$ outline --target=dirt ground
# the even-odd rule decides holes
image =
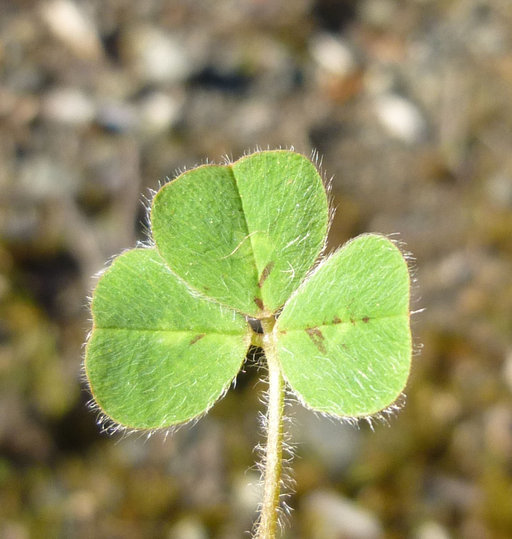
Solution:
[[[113,256],[146,236],[144,196],[178,171],[208,161],[219,162],[258,148],[292,147],[308,155],[318,150],[326,177],[332,177],[335,216],[330,237],[331,250],[362,231],[394,234],[415,257],[413,301],[413,331],[416,351],[404,409],[385,424],[355,428],[322,419],[295,405],[289,405],[296,453],[285,538],[327,539],[350,538],[512,538],[512,5],[511,0],[222,0],[130,1],[119,0],[0,0],[0,537],[7,539],[43,538],[240,538],[252,525],[258,500],[254,446],[261,441],[257,419],[261,374],[249,360],[234,389],[200,422],[169,437],[112,437],[100,432],[81,375],[83,345],[90,327],[87,297],[96,283],[92,276]]]

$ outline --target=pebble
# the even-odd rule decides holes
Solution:
[[[61,162],[57,161],[50,156],[43,154],[37,154],[32,157],[25,160],[20,168],[18,180],[18,186],[24,194],[26,200],[37,202],[66,195],[74,195],[80,182],[80,178],[78,174],[68,169],[68,167]]]
[[[486,185],[490,202],[503,209],[512,209],[512,179],[511,175],[504,171],[501,171],[489,178]]]
[[[377,118],[383,127],[394,137],[404,142],[409,143],[419,142],[424,136],[426,129],[426,124],[422,114],[416,106],[410,101],[396,94],[388,93],[376,97],[374,104],[375,111]]]
[[[460,287],[470,281],[474,276],[478,259],[478,255],[469,257],[467,250],[455,250],[440,260],[437,269],[437,277],[444,287]]]
[[[139,26],[128,33],[125,39],[126,51],[135,70],[143,81],[157,83],[176,83],[185,80],[191,72],[191,63],[188,58],[185,48],[177,37],[150,26]]]
[[[500,461],[507,460],[512,463],[512,411],[508,405],[499,404],[491,408],[486,412],[485,421],[485,438],[488,449],[490,453],[497,456]]]
[[[322,534],[316,536],[325,539],[335,539],[342,537],[349,539],[376,539],[383,536],[382,528],[376,517],[368,511],[337,494],[325,491],[317,491],[306,497],[302,512],[307,513],[306,517],[316,530]]]
[[[240,106],[236,115],[229,119],[230,127],[237,130],[241,141],[250,145],[252,139],[269,130],[276,121],[276,115],[268,101],[260,99],[253,99],[252,101]]]
[[[17,94],[3,87],[0,87],[0,119],[5,120],[10,126],[21,126],[28,125],[37,115],[39,111],[39,101],[35,96],[26,94]]]
[[[107,99],[100,104],[98,108],[98,113],[97,117],[98,123],[108,130],[114,132],[125,132],[134,130],[138,125],[138,115],[136,107],[132,104],[123,100],[113,99]]]
[[[437,475],[429,478],[429,494],[436,502],[444,507],[448,510],[471,511],[477,504],[481,498],[481,494],[479,488],[474,484],[464,479],[458,477],[446,475]]]
[[[503,367],[503,371],[504,379],[510,391],[512,392],[512,349],[510,349],[505,359],[505,361]]]
[[[79,4],[68,0],[52,0],[42,4],[41,9],[41,15],[52,34],[64,44],[78,57],[89,60],[98,60],[102,55],[102,46],[94,24],[82,9]]]
[[[311,55],[318,65],[327,72],[342,77],[347,76],[353,72],[356,66],[354,54],[347,42],[341,39],[326,33],[322,33],[314,37],[311,41],[309,47]]]
[[[238,515],[250,519],[257,509],[263,494],[263,485],[259,473],[252,471],[248,471],[238,475],[234,478],[232,490],[232,506],[235,507]]]
[[[0,273],[0,302],[5,301],[9,292],[11,291],[11,287],[10,282],[7,278],[6,276],[2,275],[2,273]],[[1,225],[0,228],[1,230]]]
[[[413,539],[450,539],[450,535],[445,528],[438,523],[434,521],[428,521],[421,524],[413,535]]]
[[[187,517],[180,520],[172,526],[167,536],[170,539],[207,539],[208,535],[207,531],[201,522],[195,517]]]
[[[396,17],[399,6],[394,0],[368,0],[361,3],[360,14],[361,19],[371,25],[380,28],[388,28],[393,25],[394,20]]]
[[[293,411],[294,421],[291,426],[292,438],[300,446],[307,446],[317,455],[332,474],[336,474],[351,464],[358,454],[360,446],[360,432],[352,426],[334,421],[332,419],[315,414],[301,406],[297,406]]]
[[[70,493],[67,497],[64,505],[66,513],[71,518],[81,521],[92,521],[96,516],[98,508],[98,502],[94,493],[85,489],[80,489]]]
[[[184,100],[184,96],[174,96],[161,92],[153,92],[146,96],[140,104],[139,108],[140,122],[141,128],[150,133],[160,133],[166,131],[176,123],[180,117]]]
[[[57,88],[49,92],[43,99],[41,113],[48,120],[64,124],[79,126],[88,124],[93,121],[96,113],[96,109],[94,101],[83,92],[76,88]]]
[[[28,531],[29,526],[24,523],[16,521],[10,521],[6,520],[8,521],[3,522],[0,528],[0,534],[3,539],[30,539],[29,530]]]

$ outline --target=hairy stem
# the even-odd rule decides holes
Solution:
[[[266,358],[268,370],[268,384],[267,433],[267,443],[265,452],[264,471],[264,491],[261,512],[256,534],[256,539],[271,539],[275,538],[278,519],[278,510],[280,494],[280,487],[282,467],[283,437],[284,387],[284,382],[277,357],[274,337],[272,332],[275,321],[274,317],[262,320],[263,334],[263,348]]]

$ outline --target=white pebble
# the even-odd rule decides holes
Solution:
[[[51,91],[43,98],[42,105],[42,114],[49,120],[65,124],[74,125],[84,125],[89,123],[94,119],[96,111],[94,101],[78,89],[72,88],[58,88]]]
[[[512,392],[512,348],[508,353],[505,359],[505,361],[503,367],[503,371],[504,379],[510,391]]]
[[[413,103],[398,95],[389,93],[378,96],[375,101],[375,111],[378,119],[384,128],[393,136],[405,142],[416,142],[420,140],[424,134],[426,129],[425,121],[419,110]]]
[[[183,46],[178,39],[151,27],[142,26],[132,31],[127,37],[128,45],[128,52],[131,56],[135,69],[144,80],[157,83],[174,82],[179,82],[186,78],[190,72],[190,64]]]
[[[98,122],[108,129],[121,132],[133,130],[137,128],[139,119],[136,107],[132,104],[126,101],[113,99],[102,101],[98,111]]]
[[[307,497],[305,510],[311,518],[311,522],[318,522],[324,537],[328,538],[345,537],[349,537],[352,539],[376,539],[382,537],[382,532],[381,525],[373,514],[350,501],[336,494],[324,491],[317,491]]]
[[[95,27],[93,23],[86,15],[79,6],[79,4],[66,0],[52,0],[42,4],[41,11],[42,18],[52,33],[67,46],[78,56],[85,59],[98,59],[102,53],[102,47]]]
[[[179,539],[207,539],[208,535],[202,523],[197,518],[190,516],[182,519],[175,523],[169,531],[168,538]]]
[[[354,70],[355,66],[355,61],[353,53],[349,46],[343,41],[328,34],[319,34],[310,42],[310,52],[313,58],[321,68],[330,73],[340,76],[346,76]]]
[[[143,128],[151,132],[162,132],[169,128],[178,120],[182,107],[183,99],[179,97],[177,98],[161,92],[154,92],[147,96],[140,105],[140,117]]]
[[[434,521],[427,521],[420,525],[416,531],[414,535],[414,539],[450,539],[449,533],[441,525]]]
[[[512,208],[512,177],[504,171],[502,171],[489,179],[486,186],[490,201],[500,207],[506,209]]]

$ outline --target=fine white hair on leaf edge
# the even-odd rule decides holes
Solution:
[[[91,391],[85,368],[85,363],[82,361],[81,374],[83,384],[90,396],[87,406],[92,412],[96,414],[96,423],[99,427],[102,434],[113,435],[120,435],[122,439],[134,436],[148,439],[156,435],[161,435],[165,439],[183,428],[191,428],[207,414],[213,406],[223,399],[231,387],[233,380],[228,383],[214,402],[198,415],[183,422],[172,425],[158,427],[142,428],[132,427],[120,424],[110,417],[99,405],[94,398]]]

